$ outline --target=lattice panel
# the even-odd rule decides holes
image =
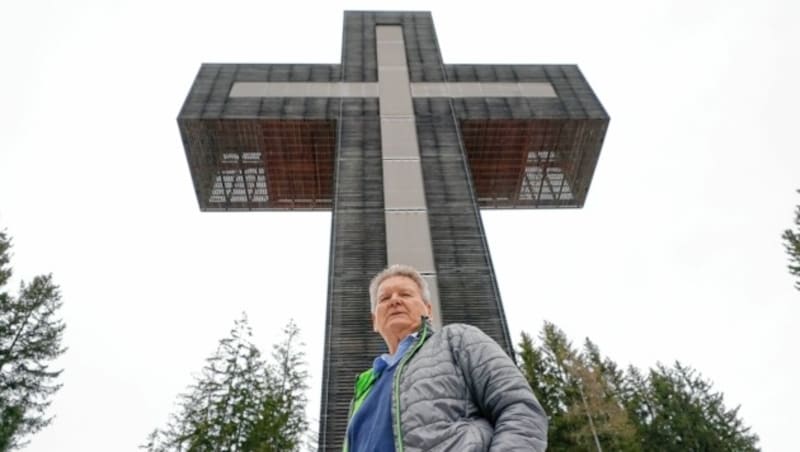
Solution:
[[[330,209],[332,204],[333,164],[335,149],[335,121],[323,120],[291,120],[226,119],[222,120],[188,121],[183,125],[187,132],[190,165],[206,210],[304,209]]]
[[[463,120],[461,126],[462,134],[480,207],[494,208],[513,207],[579,207],[583,200],[577,197],[575,185],[586,178],[579,171],[581,158],[593,150],[578,141],[580,129],[585,128],[586,121],[564,120],[530,120],[495,119],[491,120]]]

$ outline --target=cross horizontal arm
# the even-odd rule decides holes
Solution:
[[[442,97],[460,97],[464,98],[471,97],[558,97],[551,84],[546,82],[458,82],[434,83],[426,82],[424,83],[411,83],[412,96],[419,98]]]
[[[234,82],[229,97],[349,97],[361,98],[366,97],[378,97],[378,83],[365,83],[361,82],[351,83],[342,82],[338,83],[312,82]]]
[[[230,97],[339,97],[348,98],[379,97],[378,89],[379,83],[350,83],[342,82],[336,83],[314,82],[235,82],[230,93]],[[551,84],[546,82],[456,82],[434,83],[410,83],[412,97],[421,98],[446,97],[462,98],[477,97],[532,97],[555,98],[557,94]]]

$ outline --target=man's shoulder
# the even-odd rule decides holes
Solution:
[[[443,326],[437,335],[433,337],[439,336],[439,340],[444,340],[451,343],[466,343],[489,341],[493,340],[488,335],[479,328],[470,324],[460,323],[453,323]]]
[[[452,323],[446,325],[442,327],[441,331],[442,333],[463,335],[464,334],[472,334],[486,336],[486,334],[479,328],[475,326],[469,324],[463,323]]]

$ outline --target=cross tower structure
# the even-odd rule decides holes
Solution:
[[[333,210],[319,438],[320,450],[340,450],[355,377],[386,347],[371,326],[367,288],[370,278],[391,263],[415,265],[431,285],[436,324],[463,322],[480,327],[513,356],[513,350],[480,216],[480,208],[583,207],[610,118],[575,65],[445,65],[442,60],[430,12],[345,12],[342,64],[203,64],[177,119],[200,208],[205,211],[250,210]]]

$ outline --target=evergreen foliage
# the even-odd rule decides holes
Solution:
[[[550,422],[548,451],[565,451],[757,451],[758,438],[738,417],[738,409],[725,408],[722,394],[714,391],[711,383],[703,378],[693,369],[678,363],[668,368],[659,363],[645,375],[632,366],[625,373],[610,359],[602,356],[598,347],[587,338],[581,350],[576,349],[561,330],[551,323],[545,323],[538,342],[523,332],[520,347],[520,367],[549,417]]]
[[[541,345],[537,346],[528,334],[523,333],[520,356],[522,370],[549,417],[549,438],[548,451],[561,451],[635,450],[635,430],[619,397],[615,381],[608,376],[617,377],[613,363],[598,362],[600,358],[599,351],[595,345],[587,341],[583,351],[578,351],[559,328],[546,322],[540,336]]]
[[[711,383],[703,378],[696,370],[677,362],[671,368],[658,364],[650,370],[647,382],[639,374],[637,383],[630,388],[628,406],[634,411],[643,450],[658,450],[667,452],[690,451],[756,451],[758,438],[738,417],[738,408],[728,409],[724,406],[722,393],[714,392]]]
[[[785,249],[789,257],[789,262],[788,267],[790,274],[797,278],[795,285],[796,290],[800,290],[800,205],[795,206],[795,217],[794,222],[795,230],[788,229],[783,232],[782,237],[784,241]]]
[[[11,240],[4,231],[0,231],[0,452],[22,448],[28,442],[27,437],[39,431],[51,422],[52,418],[46,416],[46,410],[51,402],[51,398],[62,385],[56,381],[63,370],[51,369],[52,361],[65,351],[61,344],[65,324],[58,316],[58,311],[62,304],[59,287],[53,282],[52,275],[37,275],[29,284],[21,283],[17,298],[3,290],[12,274],[10,263]]]
[[[265,361],[252,341],[252,332],[244,315],[235,324],[228,337],[221,340],[217,350],[208,360],[201,374],[185,393],[179,396],[179,413],[173,414],[165,429],[155,429],[141,448],[151,452],[184,451],[198,452],[211,451],[290,451],[299,449],[308,425],[305,417],[307,374],[297,326],[292,321],[284,328],[284,341],[274,347],[271,362]]]

